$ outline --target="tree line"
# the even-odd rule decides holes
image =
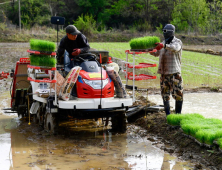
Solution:
[[[222,26],[222,0],[20,0],[21,4],[21,22],[23,28],[30,28],[37,24],[41,26],[43,25],[50,26],[50,20],[51,16],[60,16],[65,17],[66,25],[71,24],[77,24],[80,28],[82,24],[82,29],[86,28],[85,24],[89,26],[87,28],[97,31],[117,29],[123,30],[130,29],[143,32],[157,31],[161,31],[164,25],[168,23],[172,23],[176,26],[177,32],[205,34],[217,34],[221,32]],[[11,0],[14,2],[5,9],[6,16],[15,24],[19,24],[18,12],[19,10],[18,1]]]

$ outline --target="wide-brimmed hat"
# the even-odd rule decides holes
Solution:
[[[80,31],[73,25],[68,25],[66,28],[66,33],[73,34],[71,35],[76,35],[80,34]]]

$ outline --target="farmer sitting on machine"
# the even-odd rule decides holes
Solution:
[[[89,52],[90,47],[87,38],[73,25],[68,25],[66,28],[66,34],[61,40],[58,48],[57,55],[57,59],[58,63],[62,63],[62,57],[64,53],[64,68],[66,73],[70,73],[68,72],[75,66],[77,66],[81,64],[77,61],[74,61],[74,58],[80,54]]]

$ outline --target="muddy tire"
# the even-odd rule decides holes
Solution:
[[[52,134],[56,134],[58,129],[58,122],[55,115],[57,113],[46,113],[45,116],[45,122],[44,129],[48,132]]]
[[[38,123],[40,127],[44,128],[44,118],[45,110],[43,105],[41,105],[38,110],[36,115],[37,123]]]
[[[116,114],[117,115],[111,118],[112,126],[112,131],[124,133],[126,132],[126,125],[127,127],[126,118],[125,111],[118,111],[118,113]]]
[[[36,114],[35,113],[32,117],[32,121],[34,124],[38,124],[39,123],[39,119],[38,119]]]

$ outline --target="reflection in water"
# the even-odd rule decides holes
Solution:
[[[9,168],[11,164],[12,157],[11,156],[11,142],[10,133],[4,133],[6,134],[1,134],[0,137],[0,148],[1,152],[0,157],[0,166],[2,170],[4,169],[5,170],[9,169]]]
[[[183,103],[182,113],[198,113],[203,115],[204,117],[209,118],[217,118],[222,119],[222,105],[221,101],[222,97],[222,93],[186,93],[188,94],[184,94],[184,105]],[[161,95],[150,95],[148,96],[149,100],[159,105],[161,105],[163,104],[162,100]],[[170,104],[173,108],[174,110],[175,108],[175,101],[171,96]]]
[[[43,131],[39,131],[35,125],[32,125],[27,128],[27,123],[22,123],[18,129],[11,130],[11,139],[9,133],[1,134],[0,150],[5,152],[1,157],[1,167],[5,167],[6,170],[31,170],[50,169],[54,170],[61,169],[77,169],[81,170],[90,169],[125,169],[146,170],[150,169],[155,170],[168,170],[175,169],[175,165],[177,165],[178,169],[184,170],[189,169],[184,165],[188,165],[192,167],[190,163],[186,162],[184,163],[178,162],[176,157],[172,157],[153,145],[150,141],[148,141],[146,136],[142,137],[138,134],[139,128],[130,124],[128,133],[123,134],[113,133],[108,130],[110,129],[96,128],[89,128],[89,131],[85,130],[73,130],[64,129],[63,133],[56,136],[52,136]],[[140,135],[142,131],[144,135],[146,132],[140,129]],[[137,129],[134,133],[133,129]],[[88,123],[92,125],[92,122]]]

